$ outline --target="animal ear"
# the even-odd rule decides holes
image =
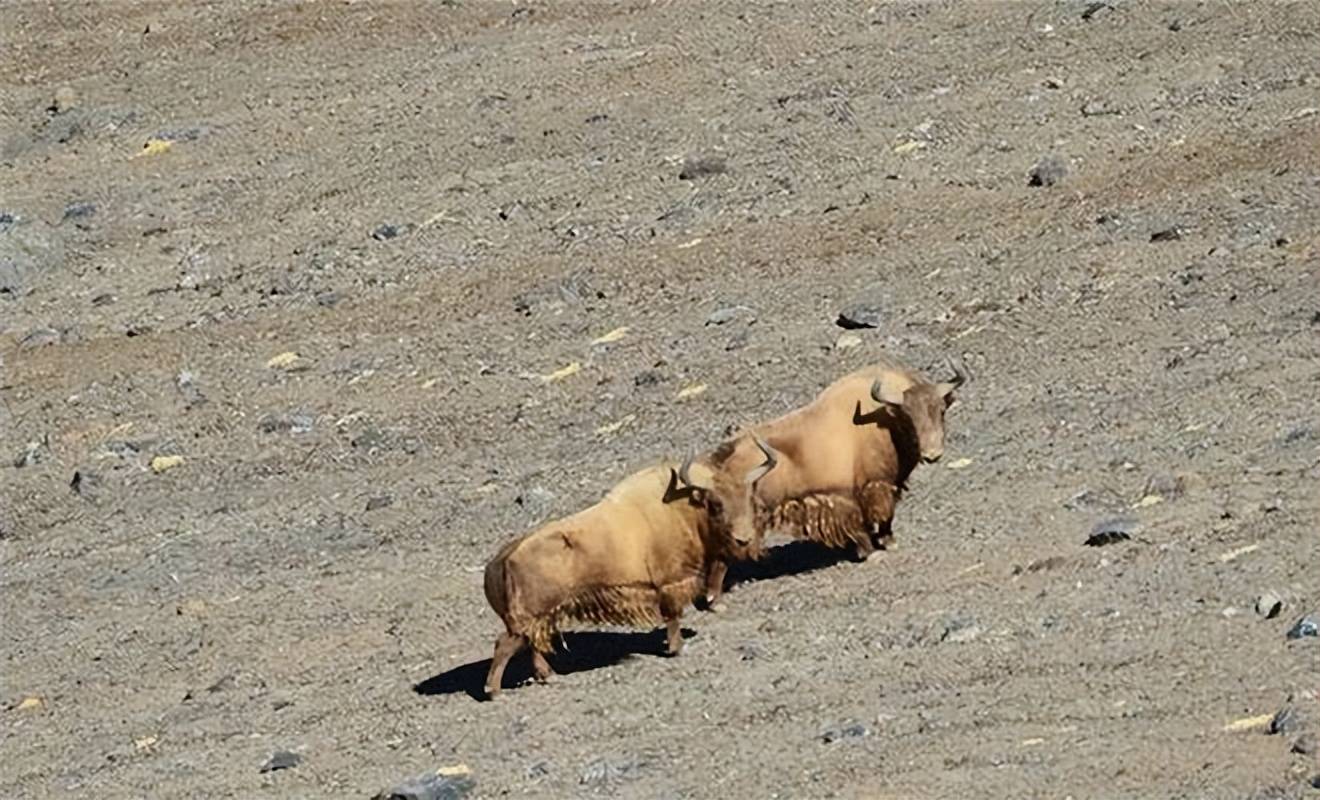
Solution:
[[[898,376],[891,373],[885,373],[873,383],[871,390],[872,398],[878,402],[889,405],[902,406],[904,393]]]

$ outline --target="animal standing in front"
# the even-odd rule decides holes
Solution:
[[[680,622],[684,608],[700,595],[714,563],[745,557],[744,547],[731,536],[720,498],[732,494],[728,487],[712,490],[731,475],[688,462],[678,469],[661,465],[642,470],[618,483],[601,501],[571,516],[550,523],[504,546],[485,568],[485,597],[507,627],[497,640],[484,691],[492,698],[499,693],[506,664],[524,647],[531,646],[535,679],[545,683],[554,673],[546,657],[552,650],[552,638],[569,620],[640,627],[665,623],[667,652],[677,656],[683,644]]]

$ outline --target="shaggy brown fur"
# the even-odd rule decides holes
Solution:
[[[719,475],[717,486],[735,539],[747,543],[748,554],[759,556],[764,533],[774,530],[834,547],[853,547],[861,558],[892,542],[892,517],[910,474],[920,462],[938,460],[944,448],[944,411],[953,401],[952,391],[960,382],[933,383],[889,358],[884,363],[861,369],[831,384],[810,404],[781,417],[751,427],[719,445],[701,460]],[[749,487],[732,479],[747,473],[765,457],[756,443],[756,436],[768,444],[777,456],[777,465]],[[714,604],[722,589],[710,582],[707,601]],[[722,575],[726,565],[717,565],[713,572]]]
[[[675,468],[664,465],[646,469],[625,479],[595,505],[504,545],[485,569],[485,592],[490,605],[503,620],[507,631],[497,641],[485,691],[492,697],[498,693],[507,661],[523,647],[531,645],[536,678],[546,681],[552,673],[544,655],[552,651],[554,635],[570,622],[644,627],[664,622],[668,629],[668,652],[677,654],[682,644],[678,622],[684,609],[701,592],[714,562],[750,555],[731,538],[718,496],[708,488],[718,477],[705,467],[692,467],[693,486],[680,486]]]

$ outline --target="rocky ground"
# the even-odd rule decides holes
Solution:
[[[460,3],[10,4],[0,9],[0,787],[3,797],[366,797],[415,775],[465,764],[469,797],[1314,797],[1320,643],[1299,621],[1317,609],[1320,352],[1320,7],[1306,3],[511,3]],[[724,614],[690,612],[684,655],[661,659],[659,633],[611,631],[570,634],[555,686],[512,688],[496,704],[475,701],[499,624],[481,594],[480,568],[505,539],[593,501],[629,471],[718,442],[728,425],[782,413],[883,352],[933,371],[945,355],[959,355],[975,375],[949,414],[949,454],[918,471],[897,518],[898,548],[864,566],[797,544],[737,573]],[[843,330],[841,312],[873,327]]]

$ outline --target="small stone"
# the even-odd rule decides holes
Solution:
[[[381,509],[392,505],[394,499],[389,495],[380,495],[369,498],[365,506],[365,511],[372,511]]]
[[[741,316],[745,317],[749,325],[757,320],[756,312],[748,306],[738,305],[719,308],[712,312],[705,321],[705,325],[723,325],[733,321]]]
[[[1082,107],[1081,112],[1083,116],[1090,117],[1101,116],[1115,114],[1116,112],[1110,109],[1105,103],[1098,101],[1092,101],[1087,103]]]
[[[982,634],[983,630],[973,619],[957,617],[946,622],[939,642],[961,643],[970,642]]]
[[[1181,495],[1184,489],[1183,480],[1178,476],[1168,473],[1155,473],[1148,477],[1142,496],[1158,496],[1168,499],[1172,499]]]
[[[115,303],[116,297],[110,293],[101,293],[92,298],[91,303],[94,307],[101,307]]]
[[[1295,705],[1287,705],[1278,711],[1270,721],[1267,731],[1270,735],[1275,735],[1295,732],[1307,726],[1305,716],[1301,710]]]
[[[407,234],[413,227],[407,224],[398,224],[386,223],[380,225],[372,231],[371,237],[378,241],[385,241]]]
[[[184,457],[177,455],[168,455],[166,456],[157,456],[152,459],[150,463],[150,467],[154,473],[159,474],[179,466],[184,463]]]
[[[1066,161],[1056,156],[1046,156],[1036,163],[1029,172],[1028,186],[1037,187],[1051,187],[1062,181],[1068,175],[1068,166]]]
[[[332,307],[342,300],[342,296],[339,292],[331,290],[318,293],[315,297],[317,304],[323,307]]]
[[[49,327],[38,327],[27,332],[20,341],[20,347],[27,349],[33,349],[57,343],[62,339],[59,331]]]
[[[60,87],[55,91],[52,104],[49,110],[54,113],[59,113],[66,112],[77,106],[78,102],[77,92],[71,87],[66,85]]]
[[[1173,226],[1150,233],[1149,240],[1152,243],[1156,243],[1180,240],[1183,238],[1183,231],[1177,226]]]
[[[18,711],[32,711],[37,710],[45,706],[45,702],[41,697],[30,696],[25,698],[14,706],[14,709]]]
[[[822,742],[828,744],[849,739],[858,739],[868,737],[872,733],[867,726],[859,722],[849,722],[825,730],[820,737]]]
[[[294,752],[280,750],[273,753],[269,760],[259,769],[260,773],[265,773],[293,768],[299,765],[302,761],[302,757]]]
[[[14,467],[19,469],[35,465],[41,462],[48,451],[42,442],[29,442],[22,453],[14,460]]]
[[[1320,789],[1320,774],[1316,774],[1310,778],[1309,783],[1310,787],[1316,789]]]
[[[66,206],[63,213],[63,220],[69,220],[84,219],[89,218],[95,215],[97,211],[97,207],[95,203],[87,202],[75,202]]]
[[[207,399],[197,386],[195,376],[187,369],[180,371],[176,377],[176,386],[185,403],[185,407],[190,409],[206,404]]]
[[[1135,519],[1128,517],[1110,517],[1099,521],[1093,525],[1085,544],[1094,547],[1104,546],[1131,539],[1131,535],[1139,528],[1139,523]]]
[[[1314,617],[1309,615],[1301,618],[1290,628],[1285,637],[1290,640],[1297,640],[1306,637],[1316,637],[1320,636],[1320,625]]]
[[[1280,612],[1283,605],[1283,601],[1278,595],[1271,591],[1267,591],[1260,596],[1256,601],[1255,608],[1257,614],[1267,619],[1274,619]]]
[[[854,305],[840,312],[836,321],[837,326],[848,330],[877,328],[881,325],[882,319],[880,310],[874,306],[866,305]]]
[[[836,339],[833,346],[835,350],[844,350],[859,347],[862,343],[862,339],[858,334],[850,332],[843,332]]]
[[[750,642],[746,642],[736,646],[735,650],[739,653],[740,660],[745,661],[755,660],[763,657],[764,653],[763,649],[755,643]]]
[[[1293,754],[1310,755],[1316,753],[1317,749],[1317,741],[1314,735],[1308,734],[1303,734],[1295,739],[1292,744],[1290,749]]]
[[[655,370],[647,370],[637,374],[634,378],[634,385],[637,387],[648,387],[657,385],[663,381],[665,377]]]
[[[615,761],[601,757],[590,762],[583,770],[579,779],[580,784],[590,786],[603,786],[611,784],[630,776],[646,764],[634,758],[623,759]]]
[[[686,158],[678,176],[679,180],[694,180],[700,177],[722,174],[727,172],[727,160],[721,156],[709,156],[691,155]]]
[[[75,471],[70,483],[70,488],[75,494],[88,499],[94,499],[101,484],[100,476],[82,469]]]
[[[394,787],[378,793],[372,800],[459,800],[475,789],[475,782],[471,776],[471,772],[466,766],[460,765],[456,767],[445,768],[405,781]]]
[[[1112,8],[1107,2],[1092,2],[1081,12],[1081,18],[1085,21],[1090,21],[1096,14],[1105,9]]]
[[[302,413],[270,413],[262,416],[258,422],[258,430],[262,433],[270,434],[279,433],[304,434],[310,432],[314,426],[314,419],[310,414]]]

